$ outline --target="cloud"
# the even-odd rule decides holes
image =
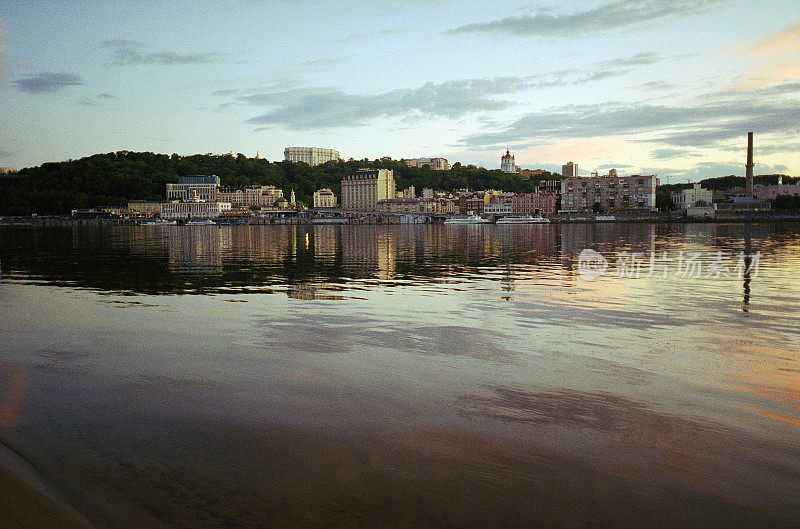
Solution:
[[[703,147],[714,146],[731,139],[740,137],[744,132],[771,133],[786,135],[800,133],[800,123],[796,120],[797,104],[790,101],[768,101],[755,103],[745,96],[740,99],[703,104],[680,106],[608,103],[593,105],[573,105],[527,114],[500,131],[479,133],[462,138],[462,144],[473,147],[480,146],[497,146],[531,137],[551,139],[574,137],[620,136],[633,138],[638,135],[650,135],[649,139],[636,141],[662,143],[672,147]]]
[[[647,90],[670,90],[676,87],[668,82],[658,81],[651,81],[641,84],[640,87]]]
[[[12,85],[21,91],[30,94],[37,94],[52,93],[69,86],[84,85],[83,79],[76,75],[65,73],[41,73],[18,79],[12,80]]]
[[[767,38],[757,42],[746,44],[740,48],[739,54],[743,56],[766,55],[773,55],[799,51],[800,49],[800,24],[796,24],[785,29]]]
[[[118,97],[112,94],[106,93],[98,93],[97,95],[91,98],[87,98],[79,102],[81,105],[88,106],[96,106],[101,104],[102,102],[111,100],[118,99]]]
[[[352,33],[340,39],[339,42],[344,42],[371,39],[378,37],[384,37],[406,31],[402,28],[396,28],[392,29],[389,29],[367,32]]]
[[[15,154],[11,151],[5,150],[1,148],[0,149],[0,159],[5,158],[7,158],[12,156]]]
[[[459,80],[437,84],[429,82],[420,87],[411,89],[400,89],[377,94],[348,94],[336,89],[316,88],[301,88],[239,96],[237,100],[251,105],[273,107],[270,111],[250,119],[248,123],[259,125],[282,125],[295,130],[362,125],[372,119],[383,117],[398,117],[413,113],[429,117],[445,117],[453,119],[475,112],[500,110],[510,107],[513,103],[492,98],[498,95],[515,93],[528,88],[528,80],[518,77]]]
[[[650,154],[651,158],[656,159],[667,159],[692,157],[696,157],[701,156],[697,153],[694,153],[685,149],[663,148],[651,150]]]
[[[148,52],[145,44],[137,41],[121,39],[102,40],[101,47],[112,51],[116,59],[111,64],[115,66],[124,66],[144,64],[157,64],[167,66],[187,64],[204,64],[220,62],[224,54],[213,52],[205,52],[183,53],[172,51]]]
[[[600,5],[593,9],[578,11],[568,14],[551,14],[550,10],[540,10],[534,14],[508,17],[498,20],[468,24],[446,31],[451,34],[480,33],[491,33],[515,36],[572,37],[583,34],[605,31],[679,14],[684,15],[702,10],[705,6],[716,2],[716,0],[620,0]]]
[[[445,117],[453,120],[469,114],[507,109],[518,103],[497,97],[556,86],[580,85],[627,73],[636,66],[653,64],[662,60],[657,54],[642,53],[631,56],[595,63],[583,69],[566,69],[536,76],[487,78],[456,80],[440,83],[429,82],[417,88],[401,89],[375,94],[350,94],[334,88],[319,87],[315,88],[302,87],[298,77],[284,75],[276,76],[269,86],[254,90],[226,89],[214,91],[213,95],[232,98],[234,103],[255,106],[271,107],[269,111],[249,119],[247,123],[264,126],[280,125],[297,130],[363,125],[373,119],[384,117],[398,117],[408,119]],[[229,102],[221,105],[220,109],[230,106]]]

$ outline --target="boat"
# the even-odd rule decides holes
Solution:
[[[157,226],[176,225],[176,220],[156,219],[151,220],[145,221],[141,223],[141,226]]]
[[[597,215],[595,218],[596,221],[601,222],[615,221],[616,219],[614,215]]]
[[[185,225],[192,226],[200,226],[215,225],[215,222],[209,219],[205,219],[203,220],[196,220],[188,221]]]
[[[548,223],[551,221],[549,219],[541,217],[523,216],[520,217],[516,216],[506,217],[499,218],[496,222],[496,224],[525,224],[544,223]]]
[[[472,215],[465,217],[453,217],[445,219],[444,224],[485,224],[489,223],[489,221],[477,215]]]

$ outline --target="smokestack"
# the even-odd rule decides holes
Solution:
[[[748,147],[747,152],[746,175],[746,197],[750,198],[754,198],[753,169],[754,165],[753,160],[753,132],[748,132]]]

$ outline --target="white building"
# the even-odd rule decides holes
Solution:
[[[337,205],[337,198],[334,194],[330,189],[325,188],[317,191],[313,193],[313,208],[335,208]]]
[[[436,157],[438,158],[426,158],[406,159],[402,160],[410,167],[422,168],[423,166],[428,165],[431,170],[449,170],[450,166],[446,158]]]
[[[211,176],[195,176],[179,177],[178,184],[166,183],[166,196],[167,200],[179,200],[183,201],[200,200],[211,202],[218,200],[218,190],[220,183],[220,177],[213,175]]]
[[[362,169],[353,174],[345,176],[341,184],[341,201],[342,209],[360,211],[378,211],[378,201],[391,199],[395,198],[396,188],[392,170],[382,169]]]
[[[515,165],[515,160],[514,155],[510,154],[508,149],[505,154],[506,155],[501,156],[501,171],[505,173],[516,173],[520,172],[520,168]]]
[[[340,159],[340,155],[338,151],[331,149],[312,147],[287,147],[284,151],[284,156],[286,161],[297,162],[303,162],[313,166],[320,165],[330,161],[335,161]]]
[[[170,202],[161,204],[160,216],[164,219],[206,219],[219,217],[222,212],[231,210],[231,204],[223,202]]]
[[[677,191],[671,193],[671,197],[673,202],[678,209],[684,209],[702,206],[710,206],[713,202],[713,190],[702,189],[701,184],[695,183],[691,189],[685,189]]]

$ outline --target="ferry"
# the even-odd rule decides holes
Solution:
[[[178,223],[174,220],[156,219],[145,221],[141,223],[141,226],[158,226],[175,225]]]
[[[200,226],[215,225],[215,222],[209,219],[205,219],[203,220],[195,220],[189,221],[185,224],[188,226]]]
[[[471,215],[467,217],[453,217],[445,219],[444,224],[488,224],[489,221],[477,215]]]
[[[548,223],[551,221],[549,219],[541,217],[524,216],[522,217],[505,217],[499,218],[496,222],[496,224],[523,224],[544,223]]]

